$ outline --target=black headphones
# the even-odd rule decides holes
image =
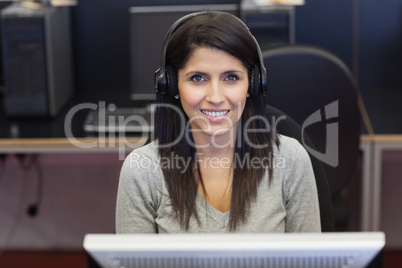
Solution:
[[[183,23],[197,16],[205,14],[209,11],[204,11],[200,12],[197,12],[186,15],[175,22],[168,31],[164,40],[161,52],[161,64],[159,69],[155,73],[155,88],[157,93],[173,97],[178,94],[177,89],[177,72],[173,66],[166,66],[166,51],[172,35]],[[257,41],[243,21],[234,16],[239,21],[240,21],[249,32],[257,46],[260,66],[256,65],[252,66],[249,72],[249,84],[248,95],[256,97],[261,93],[266,95],[267,87],[267,80],[266,69],[264,65],[262,53],[259,45]]]

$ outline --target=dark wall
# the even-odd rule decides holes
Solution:
[[[362,96],[375,133],[402,133],[402,120],[399,119],[402,113],[402,1],[397,0],[306,0],[306,5],[297,8],[296,15],[296,42],[318,45],[331,51],[343,60],[353,71],[358,80]],[[359,22],[357,32],[354,36],[353,25],[354,18]],[[357,50],[353,49],[353,38],[357,40]],[[362,131],[366,131],[364,126]],[[359,4],[354,6],[355,2]]]
[[[385,0],[381,1],[371,0],[363,0],[364,4],[360,4],[360,67],[361,85],[364,87],[398,87],[402,90],[402,21],[402,1],[398,0]]]
[[[296,9],[296,13],[295,17],[296,21],[296,42],[299,43],[311,44],[328,49],[339,57],[352,69],[352,47],[353,33],[352,29],[353,21],[353,4],[353,0],[306,0],[306,4],[303,6],[298,6]]]
[[[329,49],[337,55],[352,69],[353,65],[353,57],[358,57],[359,80],[362,88],[373,87],[402,87],[402,77],[400,73],[402,69],[402,1],[398,0],[326,0],[306,0],[306,5],[297,7],[296,16],[296,38],[297,42],[313,44]],[[353,16],[354,2],[360,2],[357,7],[358,19],[358,51],[353,51]]]
[[[402,133],[402,120],[400,119],[402,114],[402,9],[402,1],[398,0],[362,0],[360,7],[360,71],[360,84],[362,93],[367,105],[369,114],[373,122],[374,131],[377,133]]]

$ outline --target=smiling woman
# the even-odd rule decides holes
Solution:
[[[227,232],[320,232],[319,209],[315,181],[309,157],[303,147],[295,140],[275,133],[266,118],[265,109],[266,73],[258,43],[241,20],[234,16],[223,12],[207,11],[188,15],[174,23],[168,32],[162,48],[161,67],[156,73],[157,107],[155,118],[156,139],[149,144],[132,152],[123,164],[119,185],[116,212],[116,229],[118,233]]]
[[[211,135],[219,133],[220,139],[224,139],[224,144],[231,141],[236,136],[237,124],[244,109],[248,88],[248,73],[247,69],[240,60],[218,49],[201,47],[194,51],[184,67],[178,71],[178,82],[179,94],[184,112],[191,120],[191,130],[199,129],[201,131],[193,132],[193,137],[196,144],[203,143],[205,144],[204,140],[210,140]]]

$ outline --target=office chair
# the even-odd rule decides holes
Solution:
[[[311,148],[307,148],[311,157],[323,163],[323,167],[333,201],[340,193],[352,176],[358,158],[360,134],[360,118],[357,99],[358,95],[356,83],[351,73],[344,63],[334,55],[327,51],[317,47],[302,45],[283,45],[263,49],[264,63],[267,69],[268,92],[266,98],[268,104],[282,111],[291,117],[302,127],[302,131],[308,135],[315,145],[315,152]],[[339,211],[345,211],[345,205]]]
[[[327,179],[321,162],[314,157],[310,156],[314,172],[316,183],[318,195],[320,209],[321,227],[322,232],[330,232],[335,231],[333,210],[330,191],[328,185]],[[306,145],[313,149],[314,145],[309,137],[305,137],[304,141],[303,143],[302,136],[301,126],[297,123],[289,116],[283,112],[269,105],[266,105],[267,117],[269,120],[273,119],[282,118],[276,126],[276,129],[279,134],[285,135],[294,138],[299,141],[302,145]]]

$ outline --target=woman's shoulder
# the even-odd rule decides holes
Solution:
[[[288,136],[282,135],[278,135],[279,141],[280,143],[278,148],[276,148],[275,153],[278,157],[281,157],[287,159],[293,159],[297,158],[306,159],[310,160],[310,159],[306,150],[304,146],[296,139]]]
[[[304,148],[297,139],[287,136],[280,134],[279,133],[278,138],[280,143],[279,147],[279,151],[284,151],[282,150],[289,151],[296,151],[302,149],[300,148]]]
[[[159,159],[158,158],[158,152],[157,143],[156,141],[152,141],[152,142],[137,148],[132,151],[129,155],[142,155],[140,156],[145,157],[155,160]]]
[[[145,145],[135,149],[127,155],[123,165],[123,170],[130,170],[131,173],[135,172],[146,173],[150,172],[154,173],[158,169],[159,165],[159,158],[157,146],[157,142],[152,142]]]

